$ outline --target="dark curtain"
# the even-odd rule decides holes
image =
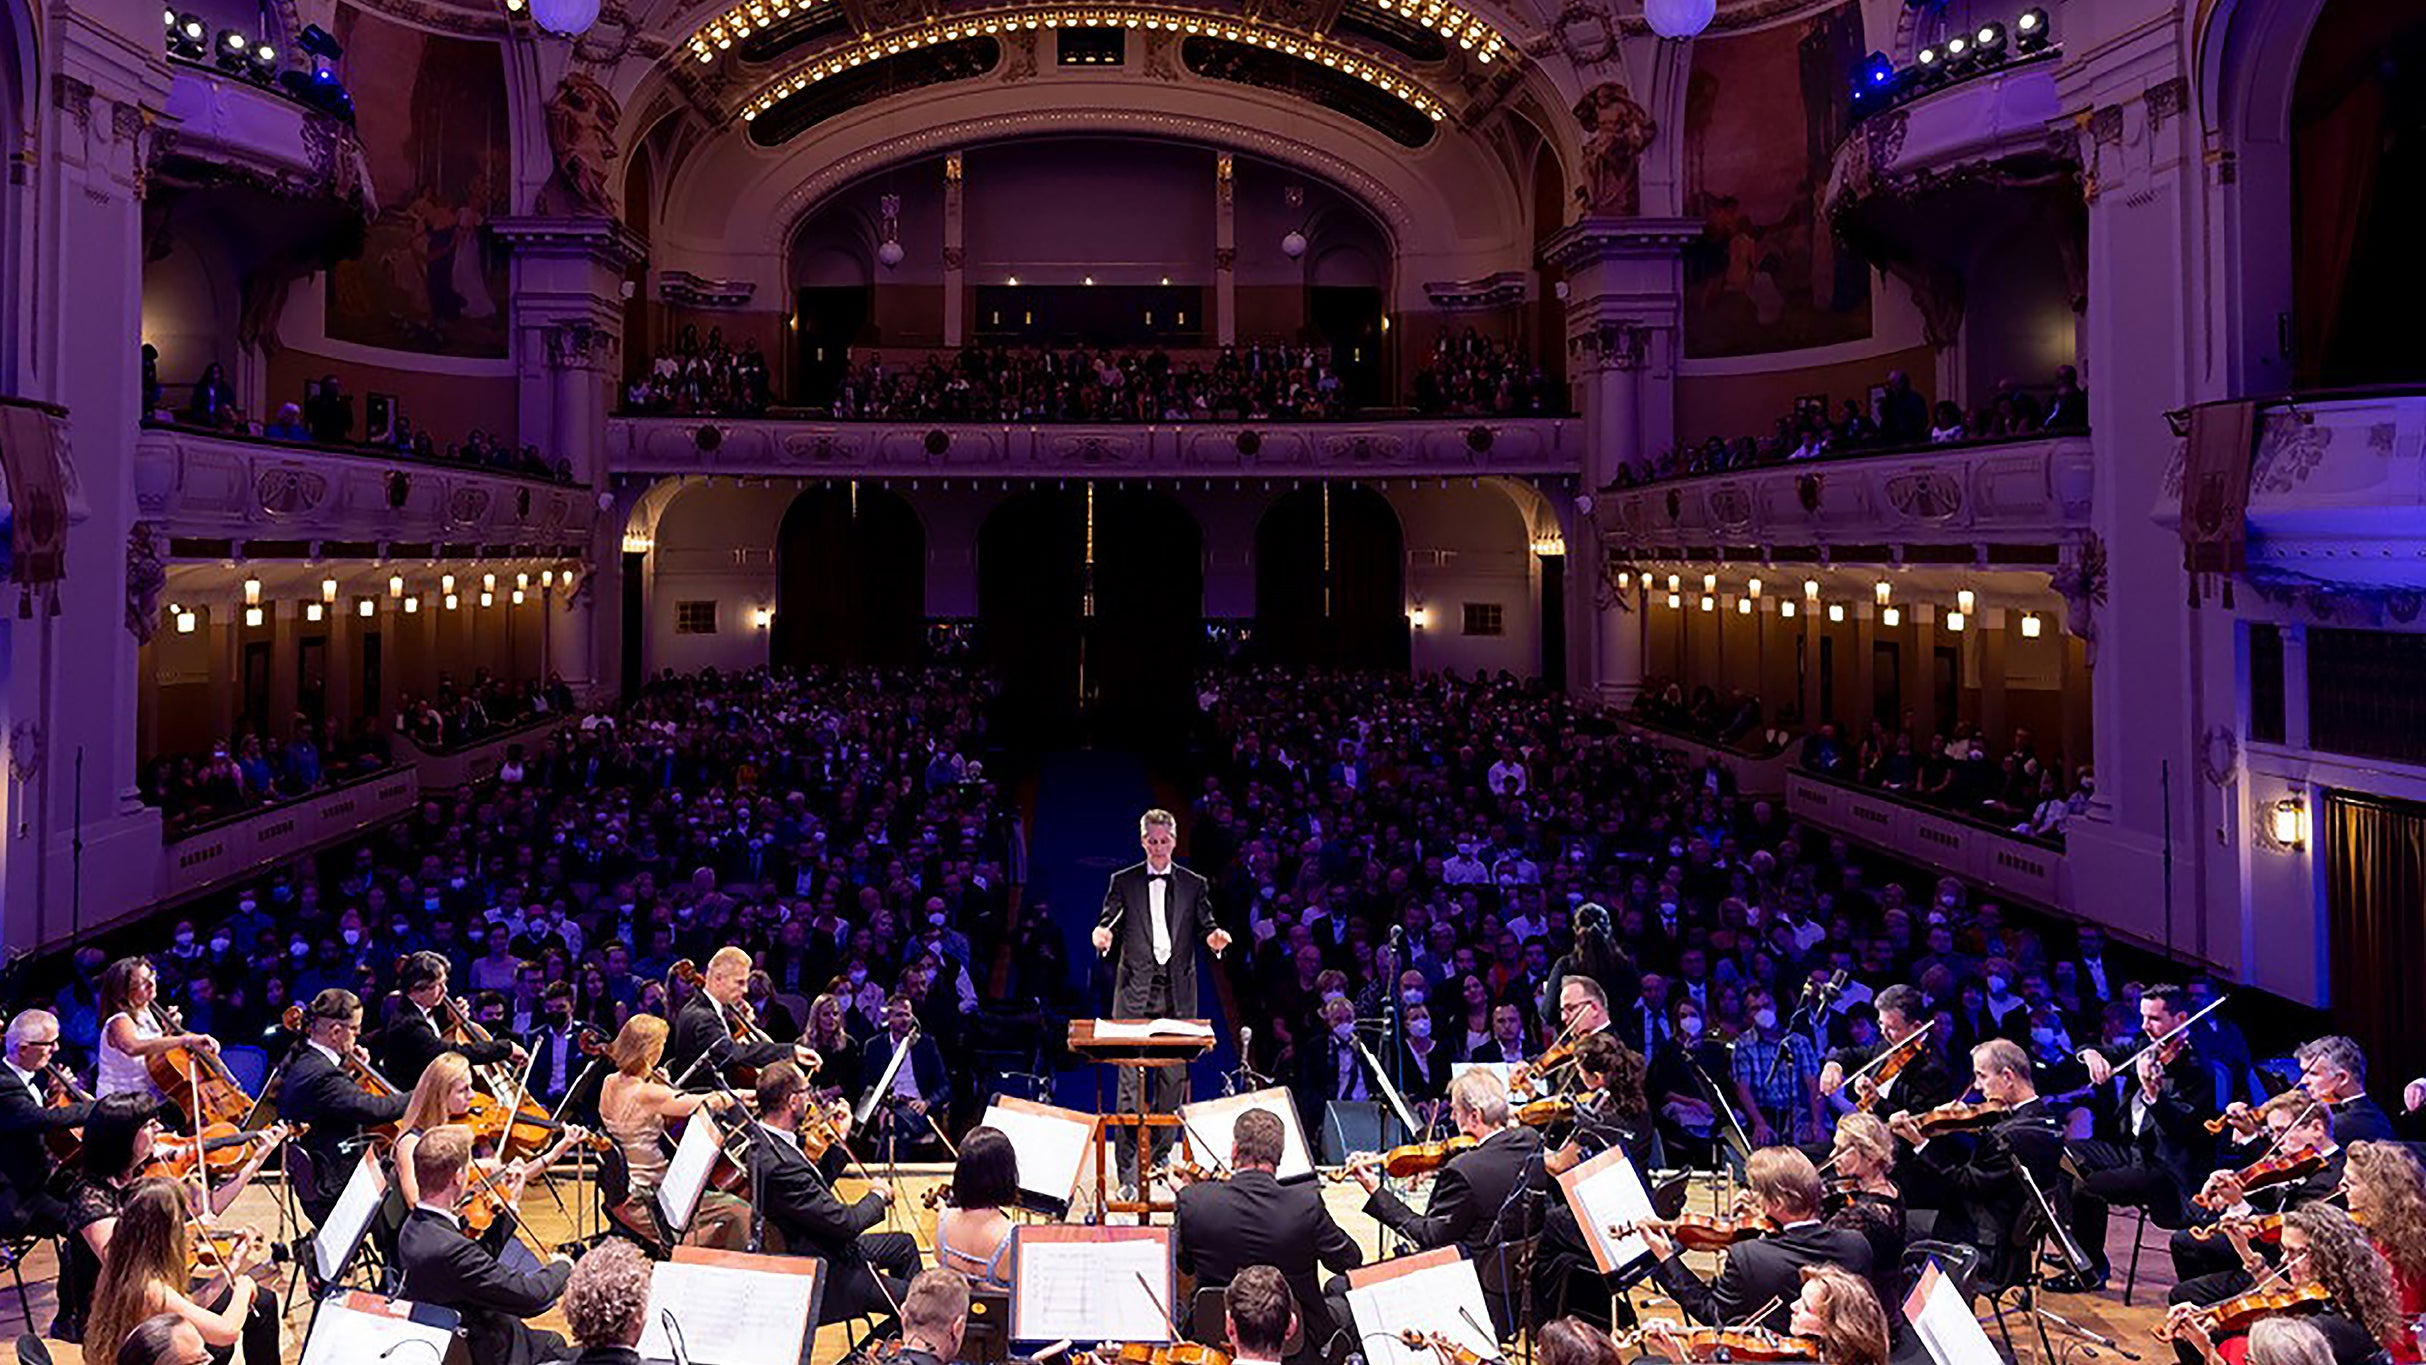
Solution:
[[[907,665],[917,662],[923,651],[925,545],[923,527],[914,511],[900,495],[863,483],[856,492],[840,486],[812,488],[797,496],[778,531],[779,593],[769,657],[795,667],[818,665]]]
[[[2426,806],[2343,793],[2327,793],[2321,838],[2325,860],[2329,925],[2330,997],[2338,1014],[2371,1058],[2370,1073],[2393,1083],[2426,1070],[2426,1043],[2414,1028],[2410,991],[2426,972]]]
[[[2294,202],[2297,206],[2293,279],[2297,336],[2296,367],[2303,386],[2321,382],[2349,286],[2350,273],[2368,218],[2382,152],[2385,99],[2382,83],[2371,76],[2359,81],[2328,107],[2299,121],[2294,130]]]

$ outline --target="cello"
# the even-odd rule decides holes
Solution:
[[[254,1100],[235,1079],[216,1050],[181,1045],[155,1052],[144,1059],[147,1074],[153,1083],[185,1112],[188,1120],[198,1131],[213,1124],[240,1125],[254,1108]],[[172,1006],[156,1008],[169,1032],[183,1033],[180,1012]]]

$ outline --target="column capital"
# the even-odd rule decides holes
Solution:
[[[647,259],[646,241],[616,219],[594,216],[523,216],[492,218],[489,226],[498,238],[510,245],[518,258],[587,259],[618,274]]]
[[[1618,217],[1595,215],[1581,218],[1553,235],[1541,248],[1543,261],[1569,275],[1610,260],[1673,259],[1705,233],[1703,220],[1691,218]]]
[[[576,369],[613,371],[620,353],[620,336],[617,330],[579,317],[548,321],[541,329],[548,367],[553,370]]]

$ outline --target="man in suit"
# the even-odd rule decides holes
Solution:
[[[1974,1087],[1985,1099],[2006,1106],[2006,1111],[1966,1153],[1957,1154],[1956,1139],[1925,1138],[1912,1111],[1899,1111],[1889,1122],[1890,1130],[1913,1147],[1917,1167],[1906,1198],[1920,1207],[1938,1207],[1935,1236],[1974,1244],[1983,1250],[1982,1283],[2012,1284],[2035,1248],[2036,1234],[2043,1221],[2021,1172],[2026,1169],[2043,1194],[2058,1199],[2063,1187],[2064,1125],[2056,1110],[2038,1095],[2027,1052],[2009,1039],[1995,1038],[1976,1045],[1970,1053]],[[1934,1195],[1920,1186],[1935,1185]]]
[[[683,1004],[675,1020],[663,1065],[679,1086],[699,1058],[716,1048],[718,1063],[728,1067],[758,1069],[789,1058],[805,1070],[814,1071],[819,1063],[814,1051],[798,1044],[771,1039],[763,1042],[735,1041],[733,1034],[734,1007],[746,996],[752,959],[746,950],[728,944],[714,952],[704,974],[704,987]]]
[[[1198,1002],[1194,940],[1199,938],[1217,956],[1231,944],[1231,935],[1214,921],[1209,884],[1203,876],[1175,864],[1176,819],[1168,810],[1150,809],[1138,821],[1145,860],[1113,873],[1091,942],[1099,955],[1111,955],[1118,944],[1112,1012],[1118,1019],[1195,1018]],[[1152,1069],[1150,1101],[1139,1093],[1147,1068],[1122,1067],[1118,1103],[1123,1112],[1175,1113],[1184,1087],[1186,1066],[1176,1064]],[[1136,1184],[1134,1147],[1122,1145],[1123,1182]],[[1161,1161],[1170,1143],[1169,1129],[1156,1129],[1153,1159]]]
[[[1284,1276],[1272,1266],[1250,1265],[1241,1270],[1224,1291],[1225,1332],[1231,1358],[1238,1365],[1278,1365],[1295,1315],[1293,1297]]]
[[[2214,1074],[2190,1046],[2186,1035],[2177,1040],[2171,1061],[2145,1048],[2128,1079],[2108,1138],[2071,1144],[2067,1152],[2081,1176],[2072,1198],[2070,1225],[2075,1239],[2095,1264],[2089,1274],[2068,1276],[2048,1286],[2053,1293],[2097,1292],[2108,1273],[2105,1236],[2110,1205],[2144,1207],[2159,1227],[2180,1228],[2193,1179],[2212,1165],[2213,1144],[2202,1127],[2216,1112]],[[2143,1033],[2151,1044],[2182,1027],[2190,1018],[2186,992],[2179,986],[2147,985],[2139,1000]],[[2131,1048],[2091,1048],[2078,1053],[2093,1086],[2104,1086],[2132,1054]]]
[[[2217,1170],[2207,1176],[2200,1190],[2198,1222],[2206,1236],[2194,1236],[2191,1229],[2176,1230],[2169,1241],[2178,1279],[2168,1302],[2210,1304],[2251,1289],[2253,1280],[2241,1268],[2240,1248],[2214,1224],[2221,1218],[2241,1219],[2285,1212],[2307,1203],[2339,1196],[2349,1152],[2338,1142],[2331,1108],[2307,1093],[2294,1089],[2267,1099],[2257,1111],[2260,1127],[2243,1148],[2229,1157],[2219,1154]],[[2307,1176],[2248,1189],[2238,1180],[2238,1169],[2270,1152],[2297,1154],[2311,1149],[2323,1157],[2322,1166]]]
[[[1919,989],[1900,983],[1883,989],[1875,998],[1880,1037],[1874,1045],[1845,1045],[1830,1052],[1821,1068],[1819,1085],[1823,1094],[1835,1095],[1845,1087],[1847,1077],[1861,1070],[1932,1019]],[[1874,1112],[1925,1111],[1955,1097],[1957,1090],[1947,1066],[1931,1040],[1924,1037],[1920,1052],[1891,1078],[1882,1081],[1867,1075],[1855,1085],[1861,1093],[1877,1093]]]
[[[1828,1227],[1820,1221],[1824,1188],[1816,1168],[1805,1154],[1791,1147],[1768,1147],[1753,1151],[1746,1162],[1746,1183],[1758,1213],[1778,1224],[1778,1232],[1733,1243],[1724,1253],[1717,1280],[1705,1283],[1685,1265],[1672,1240],[1658,1227],[1645,1227],[1640,1234],[1655,1261],[1653,1275],[1682,1311],[1696,1321],[1720,1326],[1743,1324],[1748,1315],[1771,1305],[1747,1325],[1784,1332],[1801,1287],[1801,1269],[1812,1264],[1835,1264],[1865,1276],[1870,1268],[1870,1245],[1858,1231]]]
[[[1495,1324],[1504,1338],[1515,1320],[1516,1279],[1513,1265],[1495,1269],[1484,1264],[1497,1250],[1530,1234],[1538,1218],[1532,1209],[1543,1184],[1543,1148],[1538,1134],[1526,1127],[1512,1126],[1504,1086],[1488,1071],[1469,1071],[1452,1082],[1448,1093],[1451,1121],[1460,1134],[1475,1139],[1478,1145],[1451,1158],[1438,1170],[1425,1212],[1419,1216],[1391,1191],[1380,1189],[1378,1173],[1368,1165],[1351,1166],[1351,1174],[1368,1193],[1365,1211],[1421,1249],[1456,1244],[1476,1263],[1486,1285],[1498,1288],[1487,1294]]]
[[[57,1169],[47,1142],[50,1133],[84,1124],[93,1109],[90,1099],[53,1108],[48,1103],[60,1083],[48,1070],[57,1053],[60,1027],[56,1016],[43,1009],[27,1009],[10,1020],[6,1032],[5,1075],[0,1075],[0,1236],[56,1235],[66,1230],[67,1208],[49,1189]]]
[[[574,990],[568,981],[549,982],[542,992],[542,1011],[529,1043],[531,1061],[528,1082],[531,1090],[552,1110],[559,1108],[585,1066],[580,1047],[581,1030],[574,1022]]]
[[[919,1270],[918,1244],[907,1233],[870,1233],[894,1197],[889,1184],[874,1179],[858,1202],[845,1206],[835,1195],[827,1177],[800,1146],[799,1129],[807,1107],[807,1084],[797,1067],[780,1060],[762,1069],[755,1087],[760,1109],[749,1155],[749,1171],[765,1220],[782,1238],[787,1253],[824,1257],[828,1274],[820,1325],[871,1314],[889,1328],[909,1278]]]
[[[526,1057],[521,1048],[506,1040],[449,1042],[442,1038],[443,1028],[436,1014],[447,997],[450,972],[448,960],[440,953],[424,950],[407,955],[398,968],[398,985],[402,998],[380,1035],[375,1057],[383,1075],[400,1089],[410,1092],[431,1060],[448,1051],[460,1052],[475,1065],[505,1064],[518,1069]],[[446,1023],[454,1023],[450,1003]]]
[[[1334,1332],[1349,1324],[1343,1305],[1325,1301],[1317,1267],[1343,1273],[1362,1264],[1362,1252],[1330,1216],[1316,1181],[1283,1186],[1274,1175],[1283,1153],[1284,1129],[1281,1120],[1268,1110],[1251,1109],[1239,1115],[1232,1134],[1231,1173],[1229,1179],[1188,1184],[1178,1193],[1175,1220],[1175,1260],[1181,1272],[1194,1274],[1200,1289],[1228,1285],[1245,1267],[1263,1265],[1277,1268],[1286,1278],[1304,1328],[1300,1358],[1323,1359]]]
[[[896,994],[888,1000],[886,1030],[866,1043],[861,1073],[872,1086],[902,1047],[910,1049],[881,1108],[886,1126],[876,1150],[889,1159],[900,1155],[919,1160],[941,1150],[940,1140],[928,1116],[935,1113],[938,1122],[950,1103],[950,1081],[939,1047],[918,1027],[913,1000],[905,994]]]
[[[573,1342],[581,1348],[572,1365],[642,1365],[637,1347],[650,1316],[653,1275],[650,1261],[633,1242],[613,1237],[586,1252],[575,1265],[564,1290],[563,1307]]]
[[[559,1253],[547,1266],[528,1271],[509,1270],[500,1260],[500,1252],[513,1238],[514,1214],[502,1211],[479,1239],[467,1236],[456,1207],[463,1196],[472,1143],[470,1129],[450,1123],[427,1132],[414,1147],[413,1164],[422,1197],[397,1236],[398,1296],[460,1313],[470,1365],[541,1365],[566,1358],[572,1353],[557,1334],[530,1327],[522,1320],[545,1312],[565,1290],[573,1270],[571,1259]]]
[[[345,1070],[344,1059],[349,1053],[368,1063],[358,1044],[363,1009],[357,996],[342,988],[327,988],[314,997],[307,1009],[305,1040],[287,1057],[279,1083],[278,1111],[282,1120],[310,1126],[293,1144],[309,1158],[310,1178],[298,1182],[297,1198],[315,1224],[326,1220],[359,1159],[360,1137],[365,1126],[392,1122],[402,1116],[409,1096],[404,1092],[373,1096]]]
[[[2396,1139],[2392,1121],[2379,1104],[2366,1091],[2366,1058],[2358,1042],[2344,1035],[2329,1035],[2311,1041],[2295,1049],[2294,1056],[2300,1066],[2300,1088],[2329,1107],[2333,1137],[2343,1145],[2363,1141],[2387,1141]]]
[[[910,1283],[902,1305],[902,1347],[899,1357],[900,1365],[946,1365],[956,1360],[966,1330],[971,1294],[968,1280],[957,1272],[935,1267],[921,1272]]]

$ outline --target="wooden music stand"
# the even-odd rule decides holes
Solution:
[[[1130,1113],[1102,1112],[1096,1120],[1095,1141],[1096,1192],[1099,1210],[1137,1214],[1149,1222],[1154,1213],[1175,1211],[1175,1202],[1153,1200],[1150,1179],[1152,1130],[1160,1128],[1175,1129],[1182,1154],[1192,1157],[1193,1150],[1180,1116],[1140,1111]],[[1072,1019],[1066,1044],[1073,1053],[1116,1068],[1136,1068],[1139,1081],[1139,1104],[1144,1105],[1148,1091],[1146,1072],[1152,1068],[1188,1062],[1212,1049],[1214,1038],[1207,1020],[1181,1021],[1200,1031],[1142,1038],[1098,1038],[1095,1019]],[[1137,1161],[1138,1198],[1131,1200],[1109,1200],[1107,1168],[1113,1163],[1116,1129],[1134,1129]],[[1124,1020],[1115,1023],[1142,1024],[1152,1021]],[[1099,1090],[1098,1109],[1104,1108]]]

